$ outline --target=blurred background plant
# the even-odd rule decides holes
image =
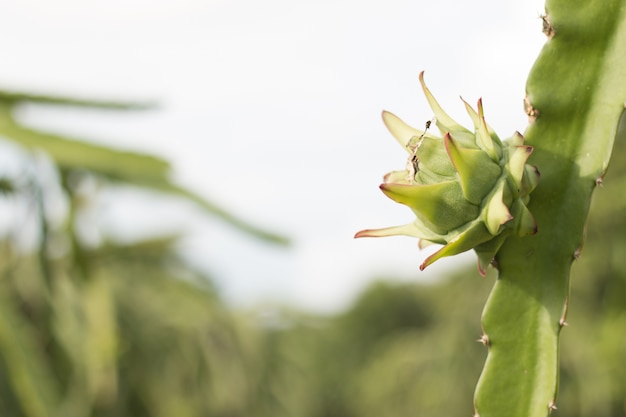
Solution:
[[[168,162],[148,155],[121,151],[28,128],[13,115],[21,103],[35,102],[53,105],[91,106],[103,110],[132,110],[146,106],[83,101],[2,93],[0,133],[11,156],[0,181],[2,213],[5,218],[0,253],[0,416],[171,416],[348,417],[430,415],[467,415],[472,408],[472,391],[487,352],[476,340],[481,333],[478,317],[494,277],[480,278],[471,270],[454,272],[432,284],[393,284],[384,275],[343,312],[323,316],[280,307],[244,311],[225,304],[213,286],[211,278],[182,258],[176,246],[178,235],[156,235],[130,242],[117,240],[100,227],[94,206],[98,194],[120,186],[158,194],[158,199],[187,198],[253,237],[284,244],[286,239],[252,226],[168,180]],[[559,413],[568,416],[626,416],[626,371],[622,365],[626,354],[626,200],[622,191],[626,185],[626,144],[617,142],[614,159],[602,189],[596,195],[588,228],[587,247],[574,269],[571,310],[562,353],[563,363]]]
[[[257,363],[256,335],[222,305],[208,278],[180,258],[175,251],[177,236],[153,236],[132,243],[116,241],[102,228],[96,205],[98,195],[111,188],[132,187],[138,192],[157,192],[161,198],[186,198],[200,205],[203,209],[256,238],[285,245],[286,239],[252,226],[169,181],[169,164],[164,160],[144,154],[121,151],[26,127],[15,115],[20,105],[32,103],[114,110],[142,109],[144,105],[84,101],[0,92],[0,135],[15,146],[7,151],[14,155],[12,169],[4,169],[1,185],[3,212],[12,220],[5,222],[0,250],[1,264],[0,301],[0,413],[7,416],[171,415],[244,415],[256,386],[248,367]]]

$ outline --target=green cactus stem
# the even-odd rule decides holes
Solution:
[[[412,224],[382,229],[359,231],[355,237],[375,237],[395,235],[406,235],[421,238],[420,244],[444,244],[443,248],[426,259],[419,269],[423,269],[438,259],[474,249],[478,256],[478,268],[482,275],[506,238],[512,234],[523,236],[536,233],[536,221],[526,206],[530,194],[538,183],[539,173],[535,166],[525,164],[533,150],[532,146],[525,145],[523,136],[517,132],[503,143],[485,121],[482,100],[478,100],[477,111],[464,101],[465,107],[474,125],[474,132],[465,128],[451,118],[440,106],[426,85],[421,72],[419,79],[428,102],[435,115],[436,123],[442,134],[441,138],[411,127],[390,112],[383,112],[383,120],[393,136],[409,154],[406,170],[387,173],[380,188],[390,199],[410,207],[416,217]],[[430,120],[425,126],[430,127]]]
[[[523,139],[519,133],[502,143],[484,121],[482,104],[479,100],[477,112],[465,104],[475,128],[474,132],[465,129],[446,114],[421,82],[442,134],[441,138],[408,126],[390,112],[382,114],[387,127],[409,154],[407,169],[388,173],[381,188],[388,197],[410,207],[417,219],[409,225],[359,232],[355,237],[401,235],[418,237],[426,242],[446,245],[425,261],[422,268],[442,257],[456,254],[473,248],[478,255],[480,272],[492,260],[499,274],[482,315],[483,334],[479,340],[488,347],[488,356],[475,392],[475,417],[545,417],[557,408],[559,335],[566,323],[571,263],[581,255],[585,224],[593,191],[601,184],[609,162],[614,140],[626,140],[626,118],[624,109],[626,98],[626,0],[547,0],[543,31],[548,39],[529,75],[525,108],[530,122]]]
[[[538,234],[522,239],[512,236],[504,242],[496,257],[499,275],[483,312],[483,341],[487,341],[489,353],[475,393],[475,414],[481,417],[544,417],[557,408],[559,334],[565,324],[568,302],[570,265],[580,256],[584,234],[584,227],[593,191],[600,184],[608,166],[614,139],[626,140],[626,131],[617,129],[626,98],[626,3],[622,0],[589,1],[583,0],[548,0],[543,23],[548,40],[532,69],[527,82],[526,110],[531,121],[525,133],[526,143],[535,149],[529,161],[543,173],[540,181],[527,207],[535,216],[538,226]]]

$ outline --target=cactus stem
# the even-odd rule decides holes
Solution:
[[[547,14],[543,14],[539,16],[542,20],[542,32],[546,35],[548,39],[552,39],[553,38],[555,34],[555,30],[548,15]]]

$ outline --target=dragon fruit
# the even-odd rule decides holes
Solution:
[[[485,122],[482,100],[478,100],[477,111],[464,101],[466,110],[474,124],[474,132],[465,128],[451,118],[440,106],[425,84],[422,71],[419,78],[423,91],[435,117],[435,122],[443,137],[437,137],[429,131],[431,121],[427,122],[424,131],[409,126],[391,112],[383,112],[383,121],[392,135],[409,154],[406,168],[401,171],[393,171],[384,176],[384,182],[379,187],[389,198],[410,208],[417,218],[410,224],[388,228],[361,230],[354,237],[376,237],[396,235],[405,235],[419,238],[420,248],[433,244],[445,245],[425,260],[420,266],[421,270],[441,258],[474,249],[478,256],[478,269],[482,276],[507,237],[514,233],[521,236],[537,233],[537,223],[527,207],[530,194],[537,185],[540,175],[536,167],[526,163],[534,148],[524,144],[524,137],[518,132],[503,142]]]

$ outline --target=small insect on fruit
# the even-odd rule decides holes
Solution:
[[[424,137],[431,125],[434,120],[434,118],[425,122],[425,130],[418,139],[415,145],[411,145],[412,139],[407,143],[406,148],[410,150],[411,154],[407,161],[407,168],[408,174],[407,178],[410,183],[413,183],[415,180],[415,176],[419,171],[419,159],[417,155],[417,152],[423,141]]]

